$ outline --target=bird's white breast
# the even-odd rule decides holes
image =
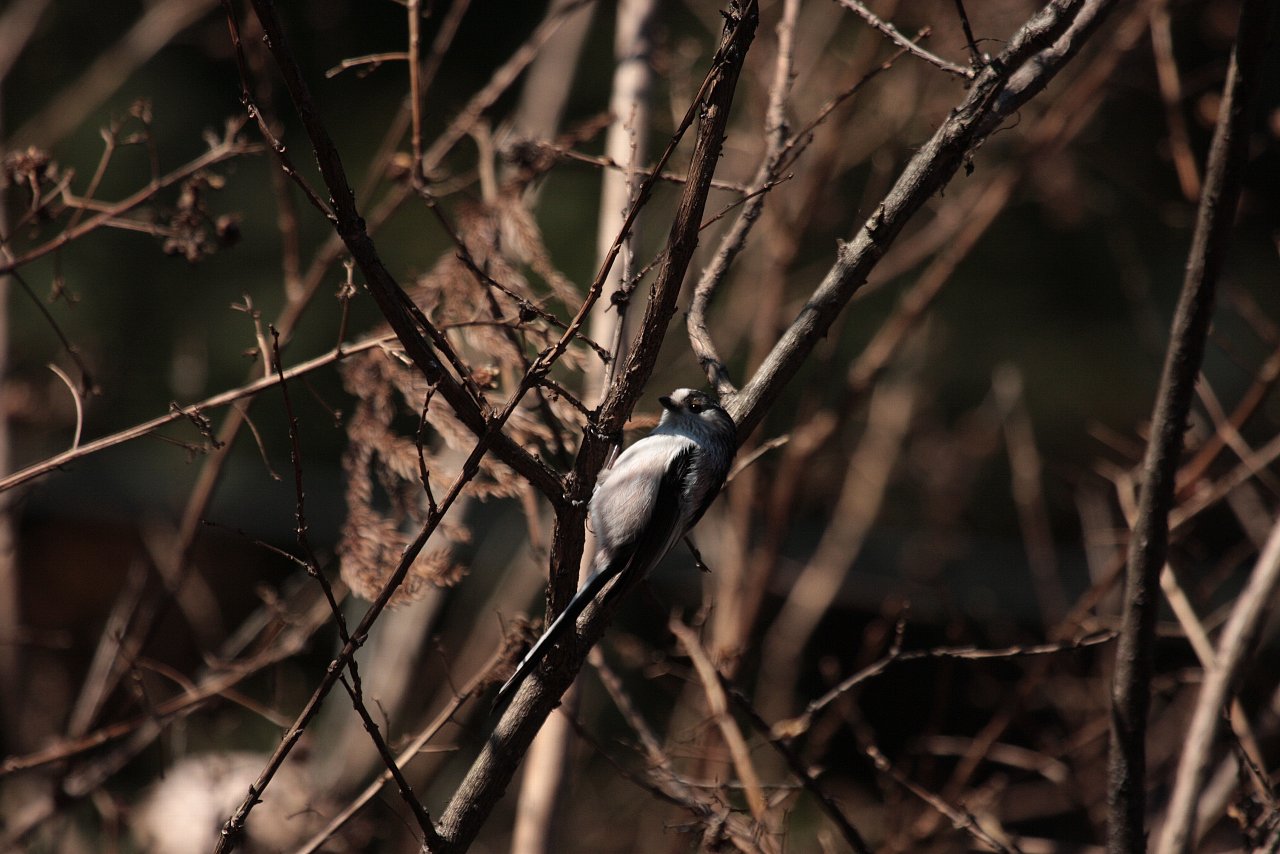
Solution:
[[[671,463],[679,454],[697,446],[686,436],[656,434],[638,441],[622,453],[598,485],[591,500],[590,511],[593,528],[600,546],[607,550],[632,541],[646,528],[653,511],[662,479]]]

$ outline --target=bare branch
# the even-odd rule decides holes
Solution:
[[[1280,584],[1280,523],[1273,529],[1245,590],[1241,593],[1219,640],[1216,654],[1206,669],[1206,676],[1187,735],[1186,749],[1182,752],[1168,814],[1156,851],[1160,854],[1184,854],[1193,850],[1196,809],[1206,779],[1212,746],[1221,723],[1222,711],[1229,701],[1244,667],[1253,651],[1261,627],[1270,611]]]
[[[974,68],[980,66],[983,60],[981,52],[977,48],[975,37],[964,5],[964,0],[955,0],[956,10],[962,26],[970,56],[971,63]]]
[[[759,777],[750,758],[750,751],[740,729],[729,713],[725,687],[721,684],[719,675],[703,647],[696,633],[674,617],[668,624],[669,630],[673,633],[692,661],[702,683],[711,719],[719,729],[728,746],[733,763],[744,789],[752,815],[761,825],[765,823],[767,806],[761,787]]]
[[[174,407],[166,414],[110,435],[89,442],[57,455],[48,458],[0,479],[0,493],[98,452],[149,434],[161,427],[205,410],[227,405],[241,399],[253,396],[278,384],[280,380],[275,376],[267,376],[247,384],[184,407]],[[394,334],[385,334],[341,347],[285,370],[283,375],[286,380],[301,376],[334,363],[349,355],[384,346],[395,340]]]
[[[946,60],[923,48],[900,32],[893,24],[883,20],[858,0],[835,0],[842,6],[854,12],[875,29],[905,50],[944,71],[966,79],[973,79],[977,73],[975,68],[966,68]]]
[[[747,199],[732,228],[725,234],[711,263],[707,265],[694,291],[687,318],[687,327],[690,343],[705,373],[722,400],[727,400],[736,390],[712,340],[706,317],[707,308],[733,261],[742,250],[751,231],[763,208],[765,197],[763,190],[777,181],[787,149],[786,107],[793,77],[794,33],[800,3],[796,0],[788,0],[776,29],[778,46],[765,123],[765,151],[756,175],[747,189]]]
[[[262,149],[259,145],[242,142],[236,139],[243,121],[230,124],[224,138],[205,153],[170,173],[148,184],[130,196],[110,206],[77,226],[64,230],[56,237],[16,257],[0,262],[0,275],[4,275],[62,248],[150,200],[160,191],[180,183],[200,171],[242,155],[256,153]]]
[[[693,251],[711,177],[719,152],[737,79],[758,20],[753,1],[741,9],[732,7],[713,65],[678,131],[689,127],[700,110],[703,115],[691,161],[690,176],[669,236],[667,257],[658,274],[641,331],[624,367],[616,374],[594,429],[586,432],[570,482],[572,503],[558,509],[553,561],[556,573],[551,599],[560,608],[574,589],[583,546],[585,502],[611,443],[610,435],[620,430],[651,373]],[[446,841],[437,851],[464,851],[505,789],[538,729],[573,680],[591,646],[599,639],[622,596],[614,596],[609,603],[589,608],[580,620],[579,637],[557,669],[527,678],[441,816],[438,828]],[[603,280],[655,178],[651,172],[588,294],[588,300],[569,328],[574,332],[601,291]],[[655,167],[659,171],[671,154],[671,145]]]
[[[254,6],[292,98],[306,128],[332,201],[336,231],[364,274],[366,285],[408,354],[429,383],[438,384],[441,393],[463,423],[487,444],[492,443],[496,454],[553,502],[559,500],[561,485],[555,473],[504,434],[492,435],[491,422],[468,386],[470,378],[442,334],[419,311],[383,264],[360,214],[340,156],[317,111],[271,0],[255,0]],[[437,349],[460,371],[457,378],[450,374],[436,356]]]
[[[1009,115],[1042,89],[1081,47],[1114,4],[1116,0],[1058,0],[1045,7],[1015,34],[999,57],[977,74],[964,100],[913,157],[888,194],[850,242],[838,245],[836,262],[748,384],[731,400],[729,409],[738,424],[740,440],[750,434],[786,384],[886,252],[909,218],[936,192],[947,184],[972,151]]]
[[[871,850],[858,831],[846,817],[832,798],[821,787],[803,759],[783,737],[778,736],[742,692],[733,685],[727,677],[717,671],[716,675],[724,691],[740,710],[751,720],[753,725],[783,759],[792,773],[806,790],[816,798],[820,806],[840,831],[844,839],[857,854],[870,854]]]
[[[1209,156],[1195,230],[1152,417],[1151,437],[1143,464],[1143,480],[1133,535],[1130,540],[1122,623],[1113,678],[1108,790],[1108,851],[1114,854],[1145,848],[1146,778],[1146,727],[1150,698],[1159,574],[1166,561],[1170,511],[1175,492],[1176,474],[1194,387],[1200,369],[1214,303],[1217,279],[1230,239],[1247,151],[1252,101],[1265,48],[1268,17],[1273,4],[1260,0],[1246,0],[1241,9],[1237,41],[1224,85],[1219,117]],[[1189,850],[1187,825],[1176,819],[1162,836],[1162,851],[1168,854]],[[1180,775],[1181,797],[1193,799],[1199,791],[1199,780]],[[1188,773],[1192,778],[1204,772],[1190,759]]]
[[[1018,849],[1002,843],[985,830],[972,813],[962,807],[953,805],[914,782],[891,764],[886,756],[873,744],[866,748],[867,753],[880,771],[890,776],[896,782],[929,805],[940,814],[948,818],[957,829],[964,830],[977,841],[1003,854],[1017,854]]]
[[[462,688],[428,725],[419,732],[396,757],[394,765],[399,769],[403,769],[416,758],[445,725],[452,721],[463,705],[479,691],[496,680],[495,671],[508,664],[505,646],[499,648],[480,669],[476,676]],[[349,804],[330,820],[328,824],[299,849],[294,854],[314,854],[361,809],[377,796],[383,787],[394,775],[389,768],[380,774]]]

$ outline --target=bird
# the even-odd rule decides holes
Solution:
[[[589,504],[589,519],[598,544],[589,577],[520,662],[515,672],[499,690],[493,706],[495,712],[505,707],[521,683],[565,633],[575,627],[577,618],[611,581],[622,576],[645,576],[701,518],[727,480],[737,447],[736,426],[731,416],[710,395],[695,389],[681,388],[658,398],[664,412],[654,430],[621,453],[612,466],[601,473]],[[606,601],[622,584],[611,587],[604,595]]]

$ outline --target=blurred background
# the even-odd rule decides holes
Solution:
[[[724,814],[751,817],[740,775],[672,619],[686,626],[769,725],[800,720],[791,744],[878,851],[950,851],[982,847],[903,781],[935,794],[1025,852],[1090,850],[1102,840],[1109,659],[1136,478],[1239,7],[1229,0],[1122,4],[1047,90],[991,137],[950,185],[916,216],[742,450],[738,474],[694,534],[709,574],[681,547],[625,607],[600,648],[631,709],[588,666],[568,710],[579,733],[525,771],[558,795],[522,842],[517,780],[473,850],[673,851],[712,847],[706,827],[655,795],[637,721],[646,721],[678,779]],[[96,3],[11,0],[0,9],[0,231],[7,268],[0,319],[0,474],[24,473],[0,495],[1,848],[30,851],[205,851],[341,644],[298,540],[289,419],[297,418],[309,550],[357,621],[425,514],[418,458],[440,498],[474,441],[407,368],[327,222],[282,172],[241,103],[242,82],[224,8],[208,0]],[[458,349],[493,402],[505,401],[529,361],[576,311],[620,213],[602,200],[602,182],[652,165],[697,92],[722,28],[720,6],[700,0],[582,4],[428,0],[421,4],[420,116],[410,110],[409,29],[404,2],[281,3],[289,39],[387,267]],[[791,154],[764,193],[761,217],[710,306],[710,328],[736,385],[747,380],[906,163],[965,94],[964,80],[909,54],[837,2],[764,3],[730,123],[701,241],[659,364],[626,440],[653,425],[659,393],[707,385],[682,325],[693,287],[751,190],[763,155],[780,20],[795,5],[793,83],[784,106]],[[1242,198],[1182,467],[1171,557],[1173,591],[1212,638],[1275,518],[1280,359],[1280,54],[1272,52],[1257,107]],[[437,815],[490,728],[483,676],[511,626],[542,615],[552,514],[510,470],[492,463],[454,510],[360,656],[366,703],[395,750],[445,715],[407,774]],[[335,691],[250,822],[251,850],[415,851],[417,828],[390,786],[340,828],[320,832],[383,768],[345,692]],[[1269,630],[1238,698],[1259,775],[1240,778],[1229,748],[1203,808],[1203,850],[1243,850],[1265,836],[1280,719],[1274,632]],[[577,345],[551,375],[562,391],[531,394],[510,428],[517,440],[564,473],[600,390],[601,360]],[[1200,676],[1184,613],[1162,613],[1150,759],[1156,822]],[[844,850],[839,834],[748,720],[738,717],[767,796],[766,836],[779,851]],[[313,155],[250,9],[236,6],[250,94],[306,182],[322,188]],[[970,56],[954,2],[877,0],[870,8],[932,52],[964,67]],[[618,266],[640,306],[682,185],[660,181]],[[284,367],[321,362],[280,387],[199,408],[125,441],[85,445],[263,378],[275,328]],[[1023,0],[967,0],[978,50],[994,54],[1038,6]],[[622,35],[641,18],[642,106],[610,116]],[[884,668],[804,718],[795,718],[841,680],[879,661]],[[540,308],[536,314],[469,272],[457,244],[494,279]],[[595,318],[592,335],[609,350],[616,311]],[[686,140],[665,169],[681,175],[692,145]],[[968,646],[1005,652],[987,659],[953,652]]]

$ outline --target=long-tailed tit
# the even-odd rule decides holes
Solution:
[[[590,518],[597,545],[590,576],[525,656],[510,679],[500,689],[493,708],[502,709],[527,674],[534,669],[564,633],[573,628],[585,607],[614,579],[624,575],[646,575],[703,515],[726,480],[736,449],[736,427],[729,414],[702,391],[679,389],[658,399],[664,410],[657,428],[623,452],[611,468],[602,472],[589,505]],[[619,588],[615,584],[606,595]]]

